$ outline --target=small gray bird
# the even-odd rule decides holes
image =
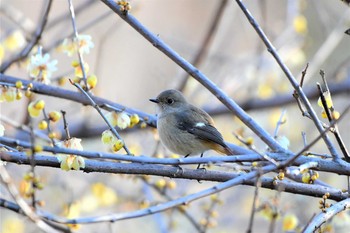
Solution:
[[[200,154],[202,158],[204,152],[211,149],[226,155],[232,155],[234,154],[230,148],[226,145],[221,134],[215,127],[212,118],[204,111],[188,103],[182,94],[182,93],[176,90],[166,90],[161,93],[154,99],[149,100],[157,104],[158,108],[158,114],[157,127],[162,144],[174,153],[186,156]]]

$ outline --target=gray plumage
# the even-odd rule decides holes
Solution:
[[[234,154],[225,143],[221,134],[215,127],[212,118],[204,111],[188,103],[182,94],[182,93],[176,90],[166,90],[158,95],[156,99],[150,99],[150,101],[157,103],[158,109],[158,116],[157,127],[161,142],[170,150],[175,153],[182,155],[190,155],[201,154],[205,151],[212,149],[225,154]]]

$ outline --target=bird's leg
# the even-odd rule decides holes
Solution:
[[[200,162],[197,167],[197,169],[200,169],[200,164],[201,166]],[[203,153],[205,152],[201,153],[200,158],[204,157],[203,156]],[[206,168],[201,168],[204,169]]]
[[[183,157],[186,158],[191,154],[188,154]]]

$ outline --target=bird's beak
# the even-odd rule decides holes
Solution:
[[[150,101],[158,104],[159,102],[159,100],[157,99],[149,99]]]

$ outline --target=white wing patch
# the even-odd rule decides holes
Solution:
[[[204,127],[205,125],[205,123],[201,122],[197,122],[199,123],[196,123],[195,127]]]

